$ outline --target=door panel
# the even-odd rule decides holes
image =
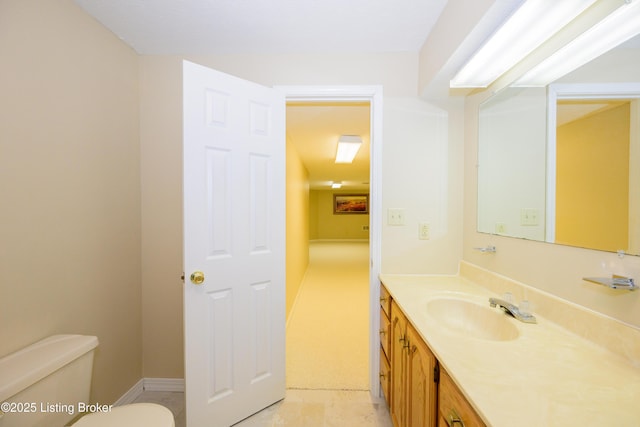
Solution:
[[[285,316],[284,312],[285,296],[285,177],[284,96],[275,91],[189,62],[184,62],[184,261],[187,278],[193,271],[202,271],[206,279],[198,286],[187,279],[184,293],[187,426],[228,426],[283,398],[285,390]]]

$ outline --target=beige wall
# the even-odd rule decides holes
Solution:
[[[143,377],[183,378],[184,374],[183,363],[183,284],[180,278],[183,272],[182,199],[182,90],[181,65],[175,62],[150,70],[143,56],[140,60],[140,135],[141,157],[141,209],[142,227],[141,240],[143,339]]]
[[[52,334],[71,333],[96,335],[100,342],[95,359],[92,392],[92,401],[113,402],[140,379],[142,354],[140,268],[140,228],[138,62],[136,54],[113,35],[80,10],[71,0],[1,0],[0,6],[0,201],[0,355],[4,355]]]
[[[383,189],[382,236],[382,272],[402,274],[456,274],[461,254],[462,230],[462,200],[463,170],[462,119],[461,108],[454,105],[445,110],[415,98],[385,98],[384,105]],[[405,225],[387,225],[387,212],[389,208],[405,210]],[[421,221],[430,224],[430,240],[419,240],[418,231]]]
[[[286,152],[286,233],[286,315],[288,319],[307,267],[309,262],[309,184],[308,173],[293,144],[287,141]]]
[[[333,212],[333,191],[319,190],[312,190],[310,198],[310,210],[314,213],[311,215],[312,221],[309,222],[309,232],[311,240],[322,240],[363,239],[368,240],[369,236],[369,231],[362,228],[369,225],[369,214],[343,214],[335,215]],[[367,194],[367,192],[359,191],[342,191],[341,194]]]

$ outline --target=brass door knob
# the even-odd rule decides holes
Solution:
[[[195,271],[190,275],[190,279],[192,283],[196,285],[200,285],[204,282],[205,278],[205,276],[203,272],[199,271]]]

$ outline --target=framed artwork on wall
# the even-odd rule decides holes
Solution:
[[[334,194],[333,197],[334,201],[333,206],[333,214],[369,214],[369,194]]]

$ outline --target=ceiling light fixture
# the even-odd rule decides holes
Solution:
[[[563,76],[596,58],[617,46],[640,34],[640,0],[629,0],[609,15],[527,72],[515,81],[513,85],[524,87],[528,86],[532,87],[545,86]]]
[[[343,135],[339,137],[337,149],[335,163],[352,163],[362,144],[362,140],[359,136],[355,135]]]
[[[331,188],[334,189],[340,189],[342,187],[342,183],[340,182],[334,182],[331,184]]]
[[[597,0],[527,0],[520,6],[471,58],[453,78],[450,82],[450,88],[485,88],[510,69],[595,2]]]

